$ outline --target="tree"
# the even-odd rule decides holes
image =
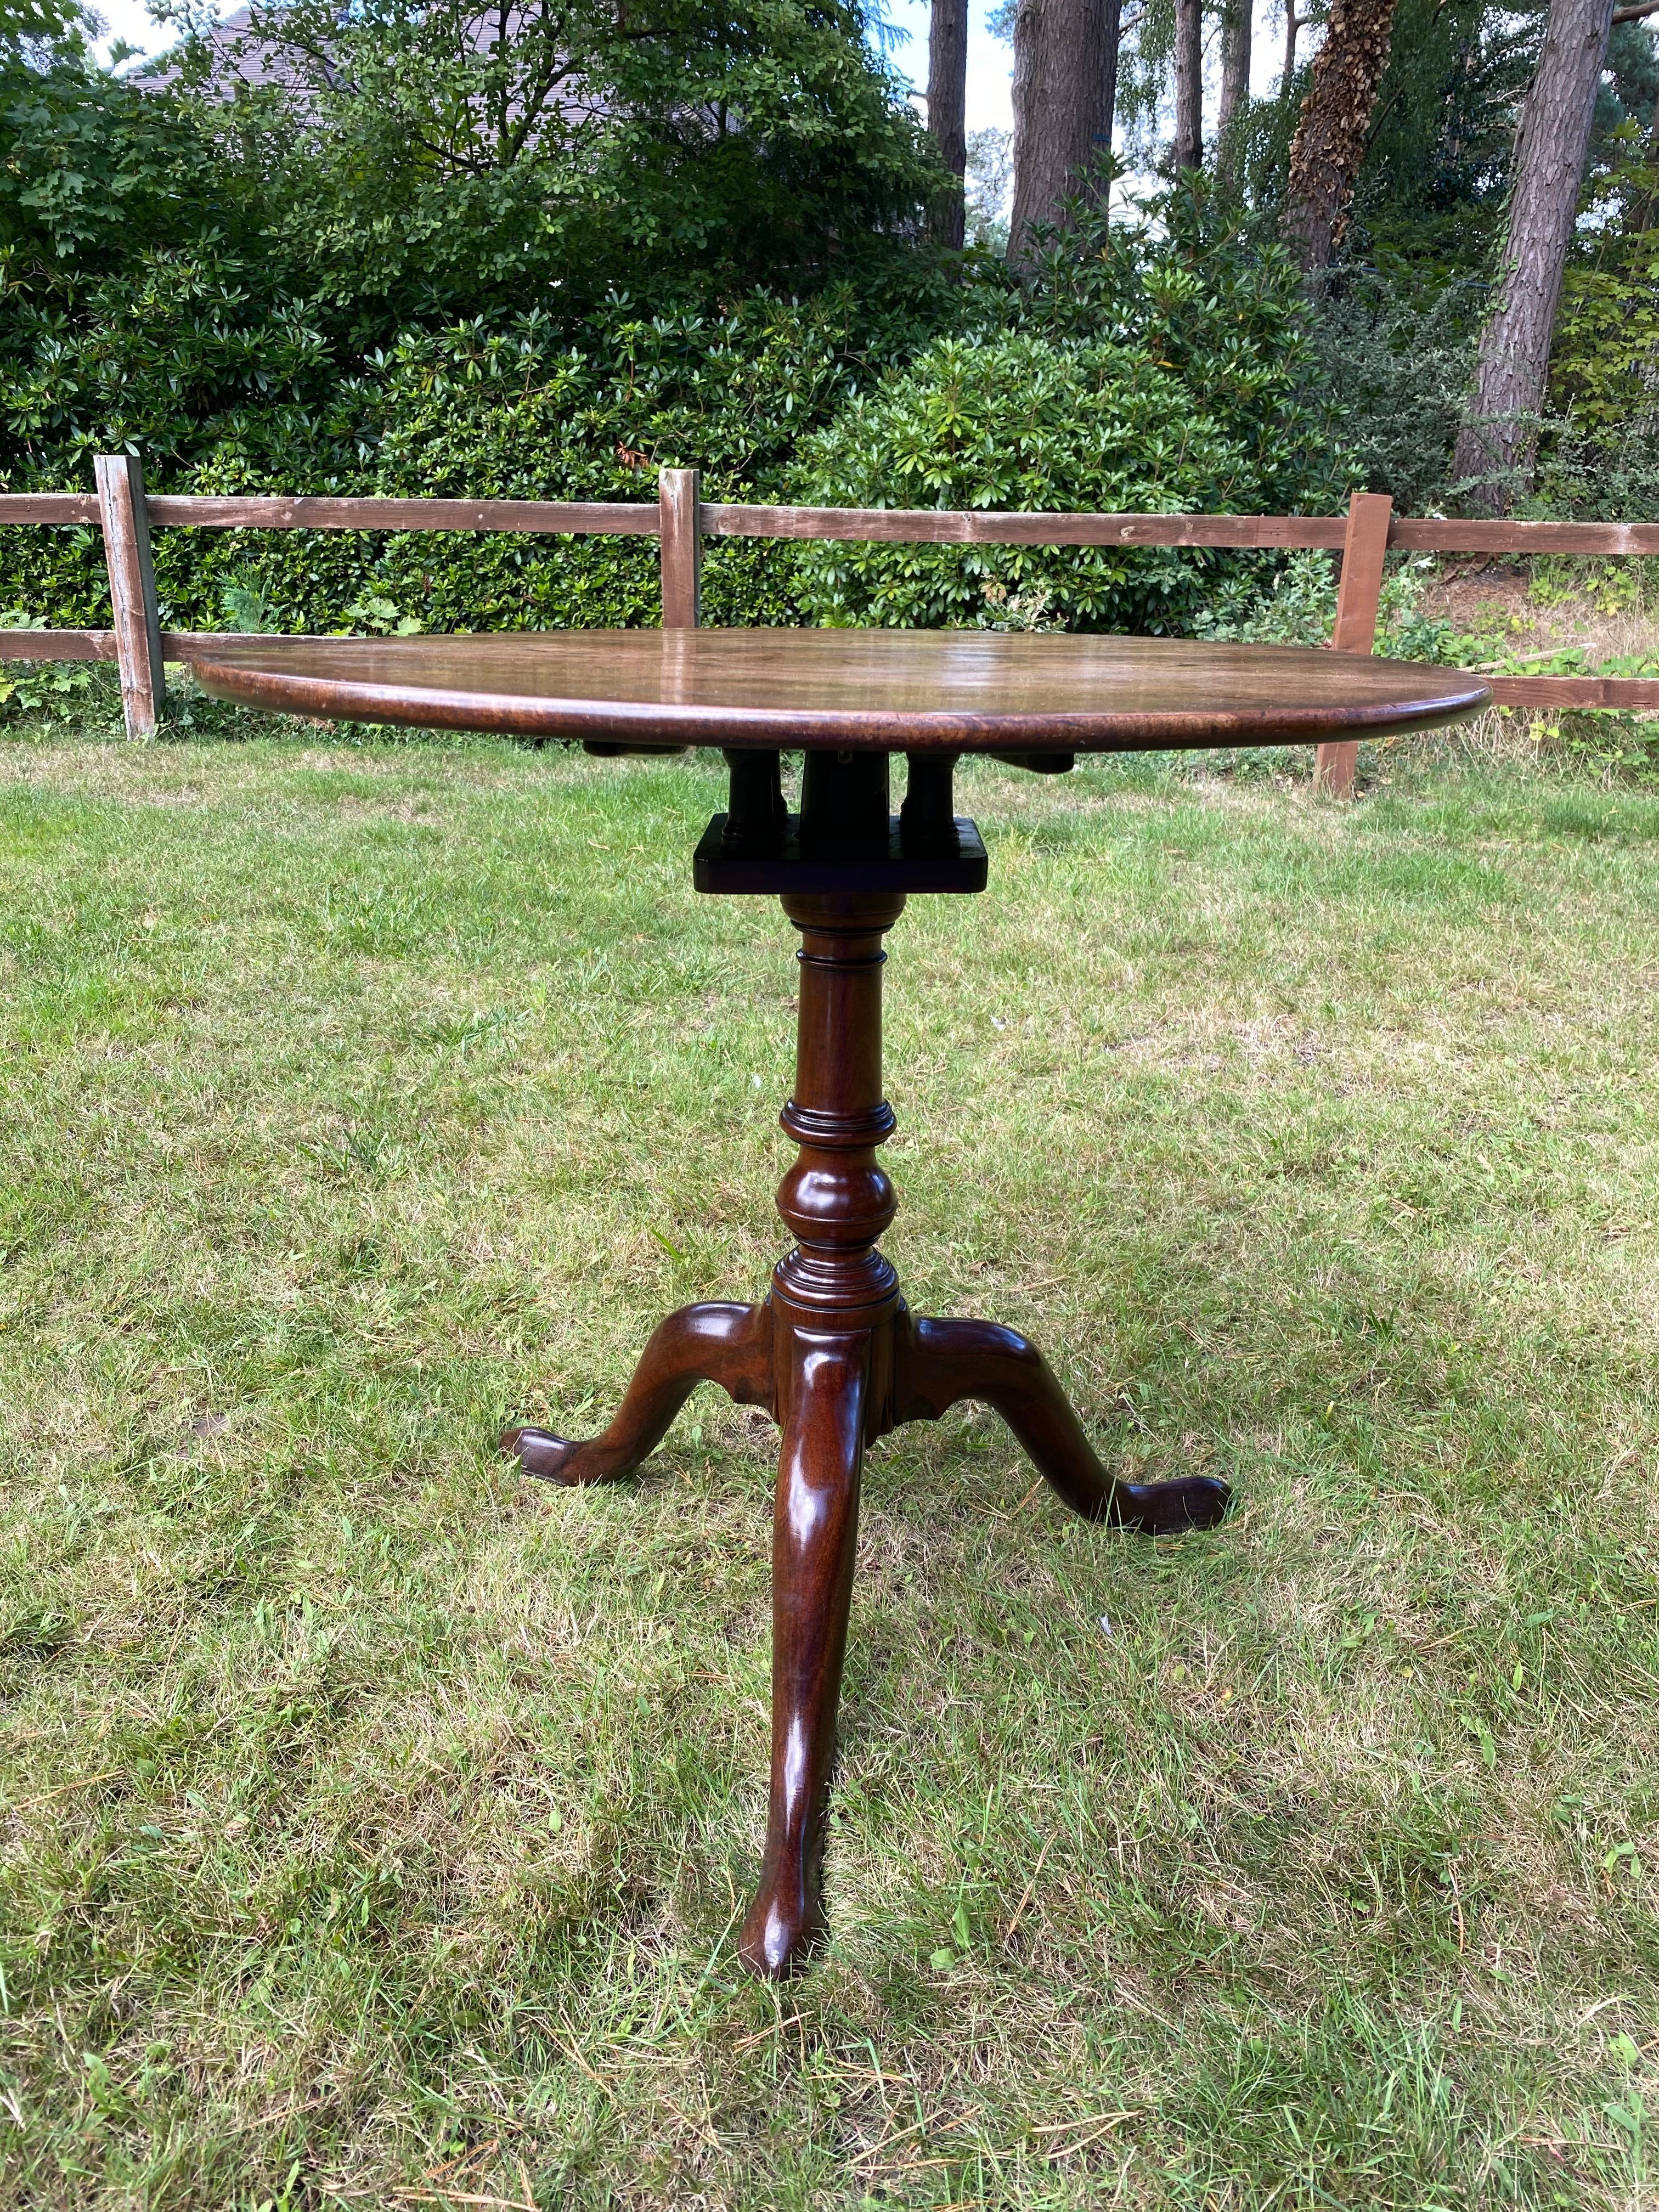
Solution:
[[[1202,165],[1202,39],[1201,0],[1175,0],[1175,131],[1171,155],[1176,170],[1198,170]]]
[[[227,152],[270,178],[285,239],[326,296],[363,302],[365,313],[424,317],[550,295],[576,313],[614,287],[806,283],[905,235],[937,188],[940,172],[897,81],[872,49],[860,0],[254,0],[244,71],[219,40],[197,57],[198,112]]]
[[[1542,49],[1516,136],[1510,204],[1494,307],[1480,334],[1471,415],[1457,441],[1453,469],[1466,485],[1465,501],[1476,513],[1504,513],[1516,492],[1530,485],[1538,422],[1545,398],[1554,322],[1613,21],[1613,0],[1552,0]]]
[[[1285,0],[1285,44],[1280,84],[1280,97],[1289,89],[1296,74],[1298,37],[1301,30],[1309,27],[1314,18],[1299,12],[1294,0]]]
[[[1019,266],[1030,265],[1032,228],[1059,222],[1068,198],[1099,174],[1101,156],[1110,152],[1116,89],[1121,0],[1020,0],[1014,24],[1014,200],[1010,228],[1010,258]]]
[[[933,210],[933,228],[941,244],[960,248],[964,238],[964,185],[967,155],[965,104],[969,0],[933,0],[930,25],[927,125],[945,167],[957,181],[954,188],[948,186],[937,197]]]
[[[1305,271],[1311,273],[1328,267],[1342,234],[1364,155],[1377,94],[1387,68],[1396,0],[1334,0],[1323,43],[1316,58],[1291,149],[1283,227],[1286,240]]]
[[[1253,25],[1253,0],[1226,0],[1222,31],[1221,76],[1217,125],[1218,162],[1223,169],[1231,169],[1233,128],[1249,97]]]
[[[1350,226],[1363,232],[1369,258],[1379,254],[1397,270],[1409,264],[1421,270],[1425,292],[1437,295],[1450,279],[1482,275],[1490,264],[1506,200],[1516,118],[1534,74],[1545,27],[1545,0],[1521,0],[1500,14],[1486,0],[1396,0],[1389,60],[1371,118],[1364,161],[1350,212]]]
[[[87,34],[96,30],[73,0],[0,0],[0,252],[5,255],[8,294],[46,288],[60,302],[69,288],[131,263],[151,247],[169,247],[210,233],[220,246],[236,244],[260,227],[258,193],[242,190],[242,179],[222,175],[213,146],[174,99],[146,95],[94,64]]]
[[[1008,246],[1010,197],[1012,180],[1012,132],[992,128],[968,133],[964,188],[966,235],[972,242],[998,254],[1005,254]]]

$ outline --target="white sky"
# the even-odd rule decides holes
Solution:
[[[991,0],[971,0],[968,66],[967,124],[969,130],[987,128],[1012,129],[1012,48],[991,38],[985,27]],[[895,46],[891,57],[896,67],[920,89],[926,88],[929,0],[886,0],[884,14],[895,30],[908,34]],[[1282,44],[1282,0],[1258,0],[1253,52],[1252,88],[1259,95],[1270,90],[1276,81]],[[113,37],[124,37],[142,52],[149,54],[171,42],[172,34],[151,22],[142,0],[93,0]]]

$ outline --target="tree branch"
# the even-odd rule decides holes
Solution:
[[[1637,21],[1659,13],[1659,0],[1635,0],[1635,3],[1615,9],[1611,20],[1614,26],[1626,22]]]

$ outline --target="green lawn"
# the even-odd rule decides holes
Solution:
[[[491,1449],[504,1417],[599,1419],[659,1311],[690,1297],[755,1295],[774,1256],[791,1031],[791,934],[773,902],[695,897],[689,849],[721,793],[713,769],[293,732],[246,744],[11,738],[0,750],[0,1012],[6,1042],[0,1197],[0,2203],[9,2207],[800,2206],[1637,2207],[1656,2201],[1643,2110],[1659,2102],[1659,798],[1445,764],[1345,810],[1270,780],[1219,783],[1148,763],[961,779],[993,851],[989,896],[915,901],[891,938],[887,1056],[902,1210],[888,1243],[915,1308],[1000,1317],[1036,1336],[1122,1467],[1224,1472],[1238,1504],[1219,1532],[1157,1547],[1069,1518],[988,1414],[901,1431],[871,1455],[828,1881],[835,1941],[811,1974],[775,1994],[735,1972],[734,1922],[757,1869],[764,1778],[770,1429],[702,1393],[637,1483],[568,1494],[517,1481]]]

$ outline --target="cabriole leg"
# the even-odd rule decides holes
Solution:
[[[509,1428],[501,1438],[502,1449],[517,1458],[526,1474],[566,1485],[609,1481],[631,1474],[659,1443],[694,1388],[703,1380],[716,1382],[737,1402],[772,1408],[772,1329],[764,1306],[709,1303],[685,1306],[666,1317],[652,1334],[617,1414],[600,1437],[574,1442],[534,1426]]]
[[[951,1405],[966,1399],[989,1404],[1000,1414],[1042,1474],[1068,1504],[1085,1517],[1155,1535],[1212,1526],[1224,1515],[1231,1494],[1224,1482],[1199,1474],[1149,1485],[1125,1482],[1112,1475],[1096,1455],[1066,1394],[1036,1346],[1012,1329],[975,1319],[905,1319],[896,1332],[894,1413],[896,1422],[939,1419]]]
[[[771,1755],[767,1840],[760,1885],[740,1938],[740,1956],[751,1971],[776,1978],[794,1971],[823,1933],[822,1869],[837,1710],[851,1600],[871,1345],[868,1334],[818,1335],[800,1332],[794,1336],[774,1521]]]

